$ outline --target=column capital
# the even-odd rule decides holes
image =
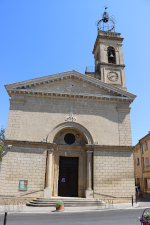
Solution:
[[[54,149],[52,148],[48,149],[47,149],[49,153],[53,153]]]
[[[86,153],[93,153],[93,150],[87,150]]]

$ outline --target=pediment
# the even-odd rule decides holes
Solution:
[[[111,92],[101,87],[97,86],[94,84],[86,82],[87,81],[79,80],[78,78],[68,77],[64,79],[38,85],[26,87],[27,88],[17,88],[20,90],[29,91],[29,92],[33,91],[34,92],[53,93],[59,93],[74,94],[99,96],[120,96],[122,95],[114,92]]]
[[[70,95],[87,97],[112,98],[130,99],[130,101],[134,101],[133,100],[136,96],[128,92],[121,89],[115,87],[109,84],[104,83],[97,79],[96,79],[84,74],[82,74],[73,70],[74,71],[70,71],[62,73],[34,79],[16,83],[7,85],[5,86],[10,96],[12,92],[17,92],[21,93],[22,92],[30,94],[32,93],[47,94],[45,95],[53,94],[62,96],[65,95]]]

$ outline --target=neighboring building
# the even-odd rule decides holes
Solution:
[[[140,187],[143,192],[150,192],[150,133],[140,139],[138,143],[134,148],[134,159],[135,177],[135,181],[137,186],[141,186]]]
[[[98,23],[98,33],[93,52],[95,59],[95,69],[92,73],[87,67],[86,74],[82,74],[73,70],[66,72],[6,85],[6,89],[10,97],[10,107],[6,133],[6,138],[4,142],[4,153],[1,168],[0,181],[0,195],[23,195],[23,193],[29,194],[33,197],[70,196],[93,198],[113,197],[120,198],[131,198],[135,193],[133,150],[131,137],[130,116],[130,104],[136,96],[130,93],[126,90],[122,45],[123,38],[120,37],[120,33],[114,32],[114,24],[106,30],[101,30],[100,25],[103,22],[105,26],[109,20],[107,12],[104,12],[103,17]]]

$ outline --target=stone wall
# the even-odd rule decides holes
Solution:
[[[0,162],[0,178],[2,178],[2,168],[1,170],[2,166],[2,162]],[[2,182],[0,182],[0,194],[2,190]]]
[[[121,107],[117,107],[118,115],[118,121],[119,137],[119,145],[122,146],[132,146],[131,132],[130,117],[130,108]]]
[[[1,163],[0,161],[0,194],[1,196],[4,188],[5,177],[6,175],[6,170],[7,164],[2,161]]]
[[[0,195],[7,196],[7,195],[12,196],[35,196],[42,197],[45,183],[46,160],[46,150],[36,146],[32,147],[20,145],[21,146],[13,144],[11,148],[9,148],[5,146],[4,149],[4,155],[3,155],[1,168],[0,175],[0,179],[2,176],[3,180],[3,184],[1,187],[0,185],[1,189]],[[19,191],[19,181],[21,180],[28,180],[28,190],[26,191]],[[5,175],[4,173],[5,170]]]
[[[69,114],[68,108],[73,107],[74,109],[73,115],[77,118],[76,122],[82,125],[89,131],[93,138],[94,142],[98,142],[99,145],[117,145],[115,146],[122,145],[127,146],[131,145],[131,133],[130,122],[129,109],[127,112],[126,108],[128,108],[128,103],[121,104],[116,102],[111,102],[85,99],[67,98],[31,96],[27,96],[23,102],[22,96],[18,97],[18,101],[11,100],[8,123],[6,133],[6,139],[13,140],[33,141],[40,142],[44,138],[58,125],[64,122],[66,118]],[[123,117],[120,116],[120,112],[118,112],[118,107],[122,107]],[[118,127],[118,120],[120,125]]]
[[[106,197],[110,198],[115,197],[124,199],[121,201],[123,202],[125,198],[129,198],[131,202],[131,200],[132,194],[135,198],[135,187],[134,174],[133,155],[132,150],[122,149],[117,148],[115,149],[108,149],[104,148],[100,150],[94,150],[94,197],[99,198],[106,198]]]

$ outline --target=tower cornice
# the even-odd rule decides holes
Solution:
[[[107,40],[105,39],[110,40],[120,41],[122,44],[122,41],[125,39],[120,37],[119,35],[119,37],[116,35],[115,37],[115,34],[118,34],[120,35],[120,33],[106,32],[102,31],[101,30],[98,34],[96,39],[92,53],[93,54],[95,54],[95,52],[97,45],[98,44],[100,39],[102,39]],[[100,32],[107,33],[103,35],[101,34],[99,34]]]
[[[102,62],[98,64],[101,65],[112,67],[123,67],[124,69],[125,65],[123,64],[118,64],[108,63]]]

